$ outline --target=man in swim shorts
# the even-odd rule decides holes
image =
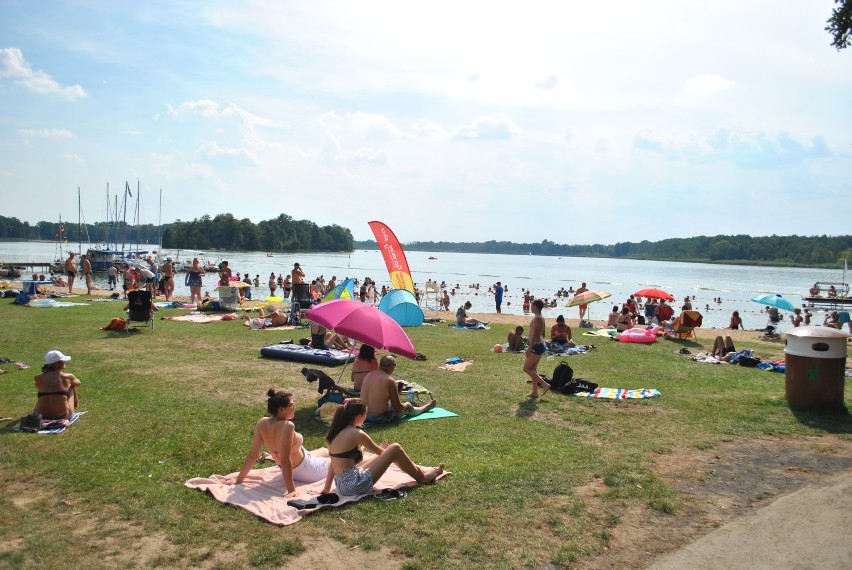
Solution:
[[[73,286],[76,276],[78,270],[74,252],[69,252],[69,258],[65,261],[64,268],[65,273],[68,278],[68,286],[69,294],[71,294]]]
[[[544,334],[545,326],[545,321],[541,314],[544,304],[543,300],[539,299],[535,299],[531,304],[531,310],[534,316],[530,324],[529,331],[529,348],[526,350],[523,370],[532,379],[532,391],[529,395],[530,398],[536,398],[540,395],[544,395],[550,388],[550,384],[545,381],[537,372],[537,367],[541,357],[546,349]],[[543,389],[539,395],[539,384]]]
[[[92,268],[91,263],[87,255],[82,255],[82,269],[84,276],[85,281],[87,288],[87,294],[91,296],[92,282]]]
[[[582,304],[578,306],[579,310],[579,315],[581,323],[583,322],[584,318],[587,308],[588,304]],[[581,287],[578,288],[575,293],[575,296],[579,295],[584,292],[588,291],[587,287],[585,282],[582,282]]]
[[[401,402],[399,398],[399,392],[396,380],[391,375],[397,365],[394,356],[386,355],[379,360],[379,369],[368,373],[365,377],[361,387],[360,398],[367,404],[367,422],[376,423],[393,423],[405,416],[416,416],[435,407],[436,403],[434,399],[424,406],[416,406],[410,402]]]

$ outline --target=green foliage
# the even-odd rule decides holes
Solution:
[[[505,241],[469,242],[431,242],[416,241],[405,245],[406,251],[420,251],[534,255],[585,257],[607,257],[672,261],[711,262],[813,266],[836,266],[852,253],[852,236],[773,236],[754,237],[743,235],[728,236],[719,235],[685,238],[674,238],[653,242],[620,242],[613,245],[574,245],[558,244],[545,240],[540,243],[514,243]],[[357,248],[376,248],[376,242],[372,240],[354,242]]]
[[[832,10],[832,15],[827,22],[825,29],[832,35],[833,39],[831,44],[839,51],[849,46],[850,40],[850,32],[852,32],[852,2],[845,0],[834,0],[838,6]]]

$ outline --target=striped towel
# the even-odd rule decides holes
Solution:
[[[643,399],[660,396],[662,394],[656,389],[622,389],[599,387],[591,392],[578,392],[571,395],[575,396],[602,399],[614,399],[618,400],[629,399]]]

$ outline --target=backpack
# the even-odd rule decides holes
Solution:
[[[574,371],[564,360],[558,364],[554,370],[552,379],[550,383],[551,385],[551,390],[560,391],[573,379]]]

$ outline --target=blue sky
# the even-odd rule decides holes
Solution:
[[[404,242],[416,240],[608,243],[720,234],[847,234],[852,165],[852,51],[836,52],[823,28],[834,4],[831,0],[528,2],[191,2],[5,1],[0,2],[0,188],[4,201],[1,214],[32,222],[62,218],[76,221],[78,185],[87,222],[107,219],[106,189],[142,186],[142,221],[157,223],[159,189],[163,189],[162,221],[228,213],[257,222],[280,215],[349,227],[357,239],[372,238],[367,221],[384,220]]]

